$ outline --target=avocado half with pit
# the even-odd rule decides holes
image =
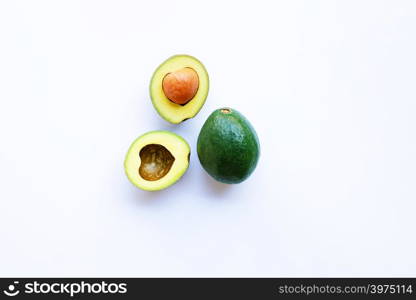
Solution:
[[[214,179],[220,182],[230,184],[235,184],[240,183],[248,178],[252,173],[256,167],[260,154],[260,144],[256,132],[251,124],[242,114],[235,110],[230,108],[221,108],[213,112],[208,118],[204,124],[199,134],[197,144],[197,153],[202,166]]]
[[[190,156],[190,148],[188,143],[181,137],[169,131],[151,131],[137,138],[131,145],[125,158],[124,166],[127,177],[133,184],[143,190],[154,191],[164,189],[178,181],[188,168]]]
[[[150,94],[152,103],[159,115],[167,121],[176,124],[180,123],[187,119],[192,118],[200,111],[206,100],[209,89],[209,79],[208,74],[203,64],[197,58],[187,55],[175,55],[163,62],[156,70],[151,78],[150,89]]]

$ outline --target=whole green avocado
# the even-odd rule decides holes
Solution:
[[[260,147],[258,138],[254,129],[250,123],[242,114],[235,110],[230,108],[222,108],[214,111],[208,118],[204,124],[199,134],[197,144],[197,151],[199,159],[204,169],[215,179],[220,182],[230,184],[235,184],[240,183],[249,177],[256,167],[260,153]]]

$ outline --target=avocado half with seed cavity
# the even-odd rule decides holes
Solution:
[[[208,74],[203,64],[197,58],[187,55],[175,55],[163,62],[156,70],[151,78],[150,89],[150,94],[153,104],[159,115],[167,121],[176,124],[180,123],[187,119],[192,118],[199,112],[206,100],[209,89],[209,79]]]
[[[164,189],[175,183],[185,172],[188,169],[190,156],[190,148],[188,143],[181,137],[169,131],[151,131],[137,138],[131,145],[125,158],[124,166],[127,177],[134,185],[144,190],[153,191]]]

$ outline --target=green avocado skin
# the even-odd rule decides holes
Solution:
[[[236,110],[229,108],[223,108],[214,111],[208,118],[204,124],[198,137],[197,146],[197,151],[199,159],[204,169],[215,179],[220,182],[230,184],[235,184],[240,183],[249,177],[256,167],[260,153],[260,147],[258,138],[254,129],[248,120]]]

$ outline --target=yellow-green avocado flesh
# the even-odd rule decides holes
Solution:
[[[206,100],[209,89],[209,79],[208,74],[203,64],[197,58],[187,55],[175,55],[163,62],[156,70],[151,78],[150,87],[150,94],[153,105],[160,116],[170,123],[178,124],[187,119],[192,118],[200,111]],[[198,89],[194,97],[189,102],[184,105],[177,104],[169,100],[164,93],[162,84],[165,76],[170,73],[184,68],[191,68],[197,73],[199,81]]]
[[[141,189],[149,191],[154,191],[164,189],[178,181],[188,168],[190,155],[190,146],[183,138],[169,131],[151,131],[137,138],[131,145],[125,158],[124,165],[126,175],[132,184]]]

